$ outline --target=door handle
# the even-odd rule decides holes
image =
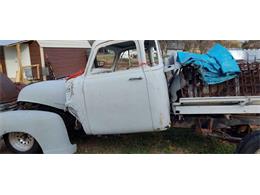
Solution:
[[[140,77],[132,77],[134,78],[129,78],[129,81],[142,80],[144,78]]]

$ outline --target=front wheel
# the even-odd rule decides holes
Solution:
[[[14,132],[4,135],[4,140],[7,147],[9,149],[13,152],[15,153],[22,154],[32,154],[39,153],[40,149],[40,147],[38,143],[35,139],[35,138],[28,134],[19,132]]]
[[[248,135],[244,138],[243,139],[238,146],[236,152],[242,154],[260,154],[260,131],[256,131]]]

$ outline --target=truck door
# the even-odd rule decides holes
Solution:
[[[110,41],[108,46],[105,42],[99,45],[95,49],[88,65],[87,75],[84,81],[84,94],[89,125],[92,134],[106,134],[127,133],[151,131],[153,128],[152,119],[148,94],[146,78],[143,69],[140,65],[140,48],[138,42],[132,41]]]
[[[150,100],[152,117],[153,121],[153,128],[156,130],[162,130],[167,129],[170,125],[171,121],[170,120],[170,107],[168,87],[167,82],[164,71],[164,66],[160,49],[158,42],[153,40],[147,40],[141,45],[143,46],[142,50],[145,55],[144,56],[143,62],[145,62],[143,67],[147,81],[147,84],[149,95]]]

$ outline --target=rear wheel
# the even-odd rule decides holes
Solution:
[[[40,149],[40,147],[35,138],[28,134],[19,132],[14,132],[4,135],[4,140],[6,145],[12,152],[20,154],[28,154],[39,153]]]
[[[243,139],[238,146],[236,152],[242,154],[260,154],[260,131],[256,131],[248,135],[244,138]]]

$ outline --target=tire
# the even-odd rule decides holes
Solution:
[[[9,150],[17,154],[36,154],[40,152],[40,147],[37,141],[31,135],[24,133],[16,132],[12,132],[14,133],[9,133],[5,135],[4,136],[4,140],[6,145]]]
[[[260,131],[256,131],[244,137],[240,143],[237,148],[236,153],[243,154],[260,154]]]

